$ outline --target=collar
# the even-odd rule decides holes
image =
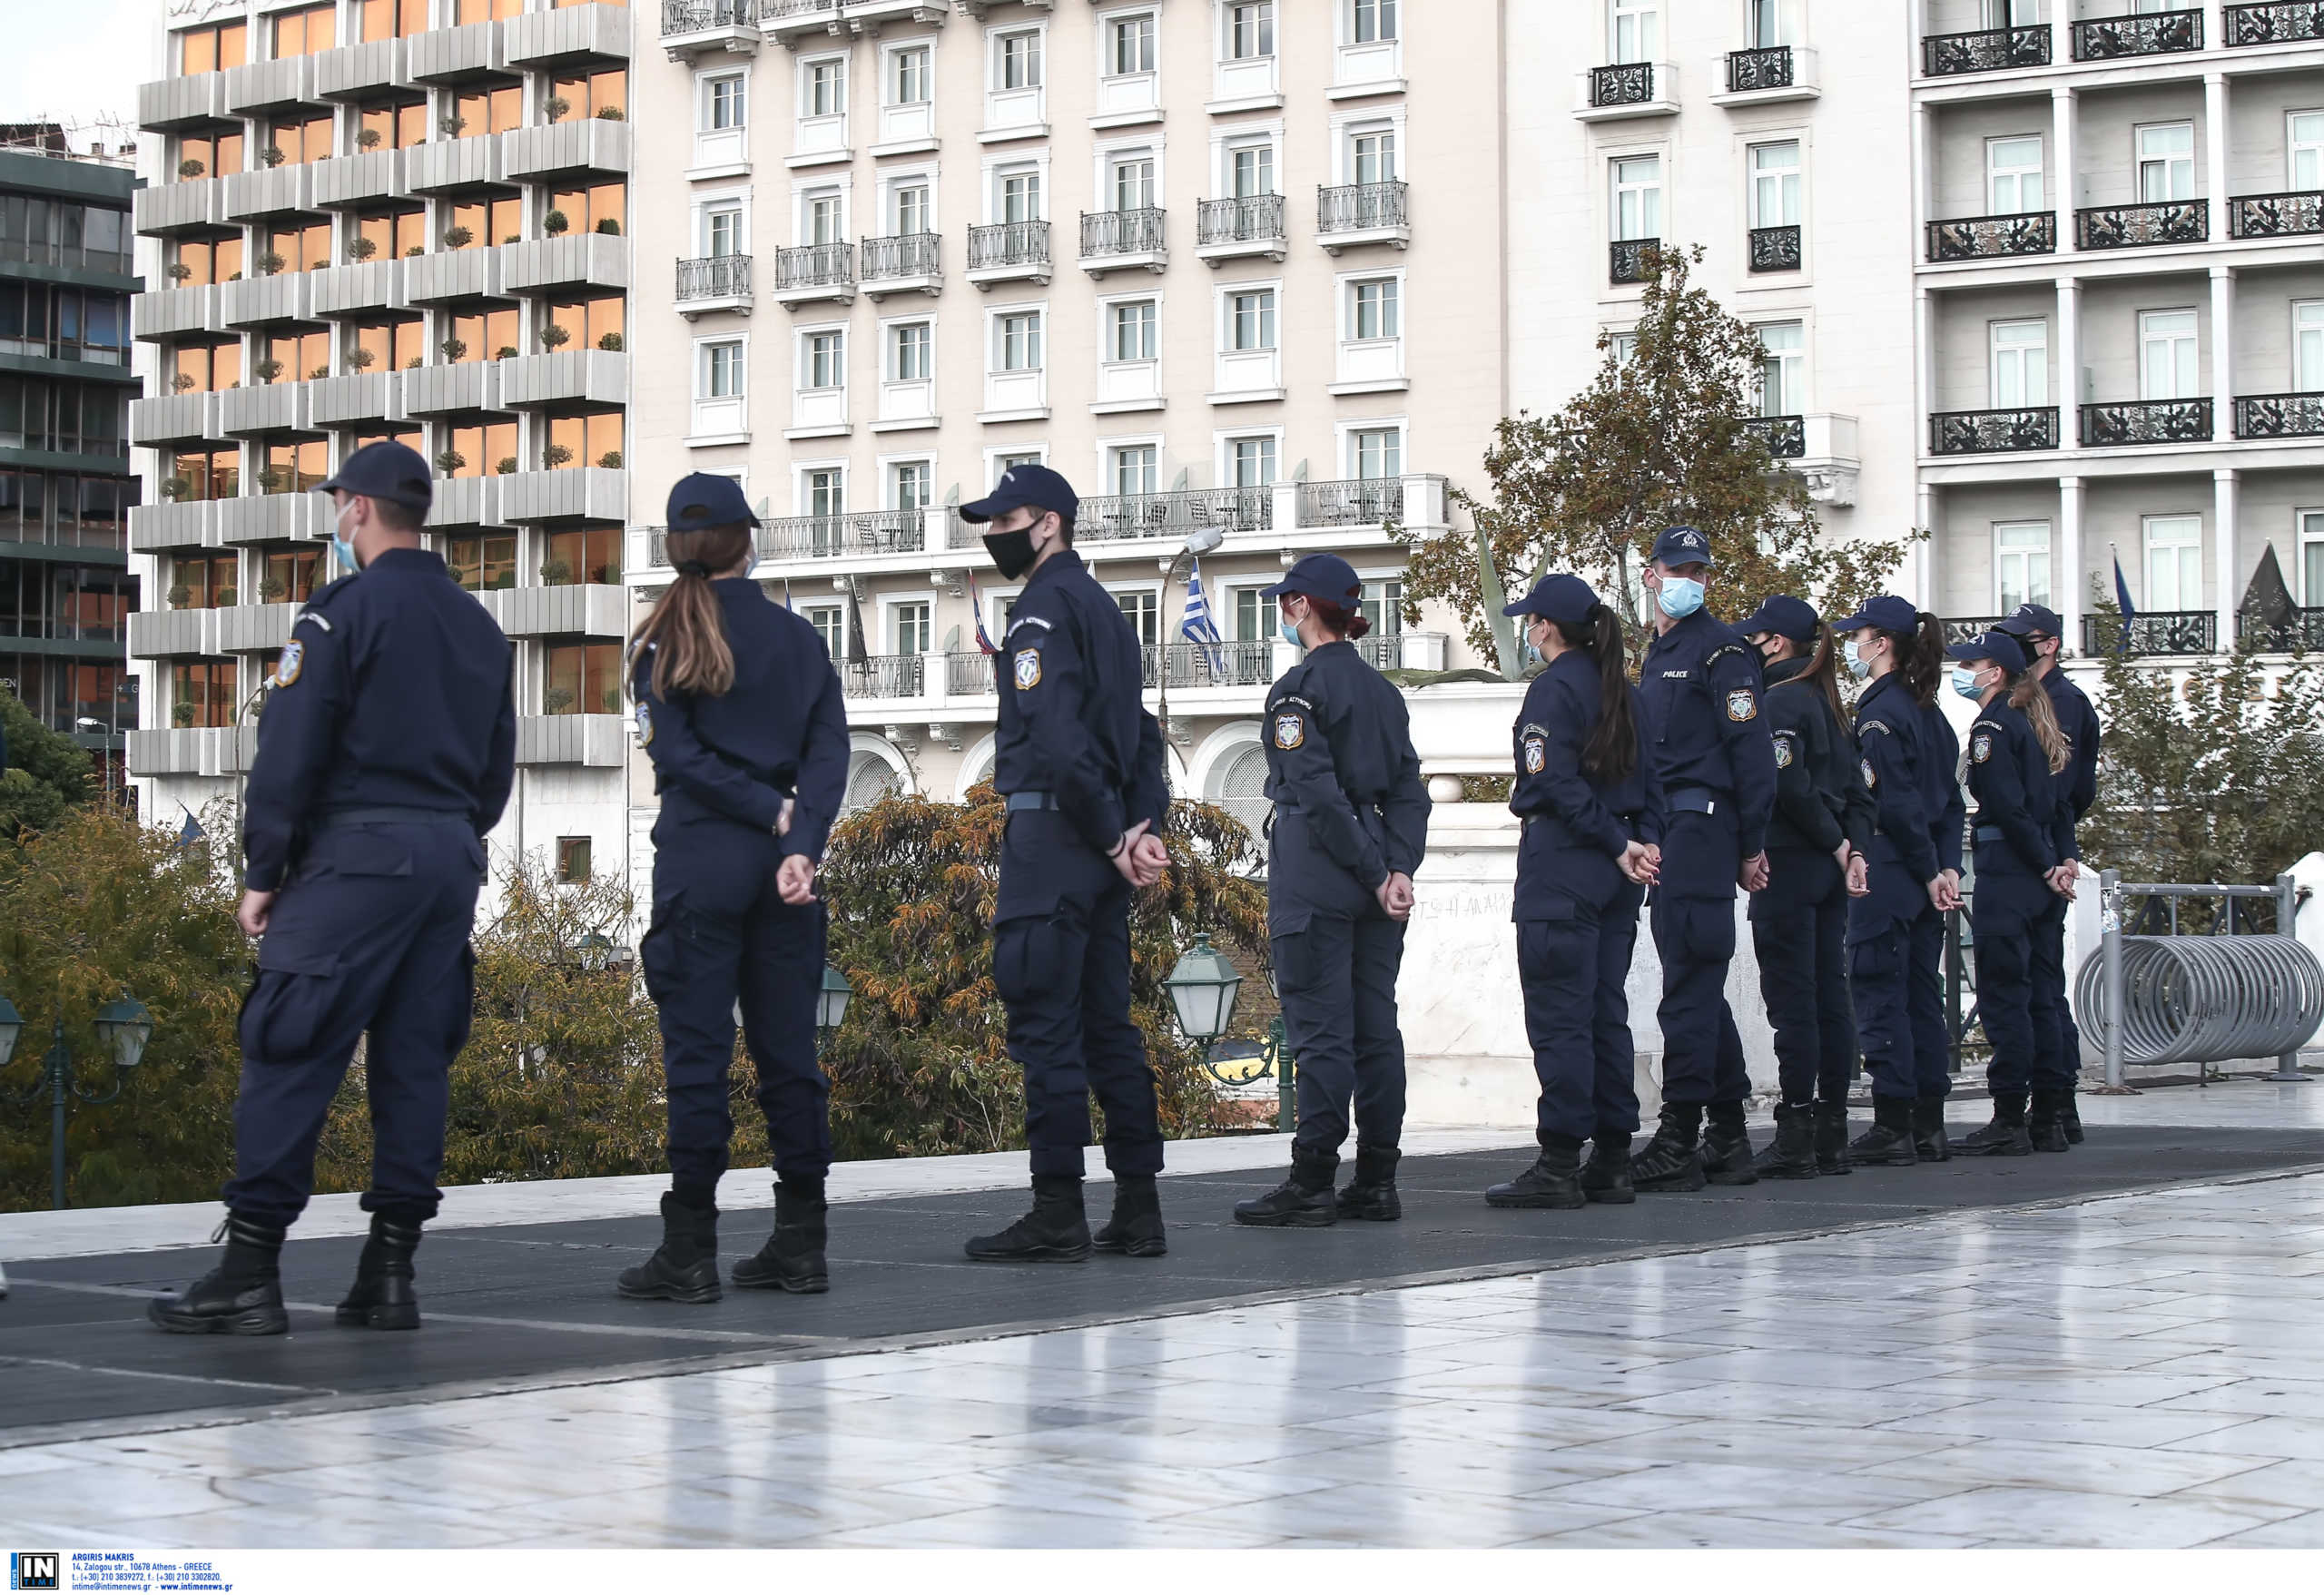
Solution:
[[[1595,665],[1583,649],[1576,647],[1567,649],[1550,661],[1545,674],[1551,672],[1564,671],[1568,673],[1579,673],[1594,676],[1597,673]]]
[[[1076,549],[1067,547],[1048,557],[1026,578],[1024,591],[1029,591],[1041,583],[1063,579],[1069,573],[1085,573],[1087,568],[1083,560]]]
[[[1770,662],[1763,660],[1763,675],[1767,685],[1771,687],[1804,674],[1812,661],[1807,657],[1796,656]]]
[[[1859,695],[1857,702],[1859,714],[1869,708],[1876,698],[1894,685],[1894,690],[1904,692],[1904,686],[1900,674],[1893,671],[1869,682]]]
[[[363,572],[383,569],[409,568],[415,571],[448,575],[448,569],[440,556],[424,547],[398,546],[386,549],[364,566]]]

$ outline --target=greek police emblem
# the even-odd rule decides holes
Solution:
[[[1529,774],[1539,774],[1544,770],[1546,759],[1546,749],[1544,741],[1538,737],[1525,739],[1523,745],[1523,756],[1524,767]]]
[[[1755,718],[1758,712],[1755,694],[1748,689],[1737,689],[1728,694],[1726,702],[1727,715],[1732,723],[1746,723]]]
[[[1868,791],[1876,788],[1876,772],[1868,758],[1860,761],[1860,770],[1865,785]]]
[[[1042,677],[1041,656],[1038,649],[1026,648],[1014,655],[1013,670],[1016,685],[1019,691],[1029,690],[1039,684]]]
[[[1989,734],[1981,733],[1973,739],[1972,754],[1974,762],[1981,763],[1987,762],[1992,753],[1992,740]]]
[[[303,667],[303,643],[294,639],[285,643],[281,650],[271,684],[278,688],[288,687],[295,684],[301,674]]]
[[[635,707],[635,723],[640,746],[649,746],[654,738],[655,731],[651,717],[649,704],[640,701]]]
[[[1275,740],[1276,748],[1287,751],[1296,749],[1303,745],[1305,734],[1304,718],[1297,714],[1277,714],[1275,723]]]
[[[1778,769],[1788,768],[1794,761],[1792,740],[1787,736],[1778,736],[1774,740],[1775,760]]]

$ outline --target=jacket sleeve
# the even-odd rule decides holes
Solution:
[[[2085,697],[2081,700],[2080,727],[2074,734],[2073,781],[2071,791],[2072,812],[2077,822],[2094,804],[2097,790],[2097,773],[2102,740],[2102,730],[2093,707]]]
[[[289,681],[282,681],[280,668],[260,720],[258,750],[249,774],[243,807],[244,886],[253,891],[274,891],[283,885],[315,797],[332,762],[337,730],[352,704],[355,664],[350,654],[359,649],[360,616],[343,613],[335,617],[320,615],[310,605],[293,625],[290,644],[300,649]]]
[[[1930,840],[1930,829],[1922,799],[1899,733],[1879,715],[1867,715],[1857,725],[1857,740],[1863,763],[1870,771],[1870,792],[1878,827],[1892,842],[1916,886],[1936,878],[1941,869]]]
[[[1931,820],[1938,869],[1959,872],[1964,869],[1967,812],[1965,795],[1960,773],[1961,753],[1959,740],[1941,714],[1932,709],[1924,714],[1923,757],[1935,760],[1945,796],[1943,804]]]
[[[1705,664],[1709,683],[1714,695],[1715,722],[1728,750],[1738,810],[1738,840],[1740,855],[1747,860],[1764,851],[1768,826],[1775,805],[1777,772],[1772,741],[1762,708],[1761,670],[1745,645],[1732,641],[1714,649]]]
[[[1518,764],[1510,808],[1520,815],[1553,814],[1571,835],[1618,859],[1630,840],[1628,831],[1604,803],[1581,771],[1581,760],[1590,727],[1571,693],[1546,675],[1538,677],[1522,710],[1518,733]]]
[[[1430,815],[1433,808],[1421,771],[1421,762],[1406,731],[1389,790],[1380,805],[1384,823],[1386,855],[1384,861],[1391,871],[1414,875],[1425,856]]]
[[[1638,768],[1645,799],[1639,819],[1638,841],[1659,846],[1664,833],[1667,812],[1662,783],[1646,740],[1643,694],[1634,687],[1630,689],[1633,724],[1637,729],[1637,750]]]
[[[653,650],[651,645],[637,656],[633,675],[638,734],[662,783],[680,787],[712,810],[743,823],[772,832],[780,819],[782,793],[718,756],[694,732],[686,694],[668,700],[654,691],[652,681]]]
[[[1286,797],[1302,812],[1310,832],[1326,855],[1351,874],[1368,891],[1376,891],[1391,872],[1379,846],[1359,822],[1352,802],[1338,780],[1324,724],[1326,704],[1319,701],[1313,673],[1297,677],[1299,691],[1290,691],[1280,682],[1268,701],[1265,722],[1279,803]]]
[[[1999,828],[2007,844],[2027,868],[2036,873],[2047,873],[2057,862],[2043,815],[2036,810],[2052,802],[2049,792],[2027,793],[2007,728],[1996,721],[1980,719],[1972,728],[1969,780],[1972,795],[1976,798],[1978,826]]]
[[[841,680],[819,638],[812,652],[818,687],[808,718],[803,746],[795,783],[795,801],[791,830],[782,840],[781,853],[798,854],[820,863],[844,797],[851,747]]]
[[[483,782],[478,794],[475,825],[479,839],[488,834],[499,822],[513,788],[515,766],[516,723],[512,645],[509,673],[491,734]]]
[[[1033,749],[1036,766],[1049,773],[1050,788],[1065,817],[1086,843],[1103,855],[1112,856],[1127,826],[1123,796],[1090,730],[1089,674],[1078,643],[1061,611],[1056,617],[1031,614],[1020,600],[1015,622],[1005,640],[1009,673],[1002,690],[1012,692]]]
[[[1817,851],[1830,854],[1840,845],[1845,834],[1816,777],[1831,752],[1827,729],[1816,718],[1822,707],[1805,689],[1768,693],[1764,707],[1769,724],[1776,776],[1775,807]]]
[[[1151,835],[1159,838],[1166,832],[1168,819],[1169,790],[1166,750],[1160,724],[1154,714],[1140,709],[1138,743],[1134,758],[1131,785],[1125,795],[1125,813],[1128,828],[1147,822]]]
[[[1873,832],[1877,822],[1877,809],[1872,792],[1864,773],[1865,763],[1853,734],[1843,725],[1836,725],[1833,733],[1838,743],[1837,757],[1842,769],[1839,822],[1852,849],[1857,853],[1868,853]]]

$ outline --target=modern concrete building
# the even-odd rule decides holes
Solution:
[[[148,487],[131,523],[132,564],[149,599],[129,635],[144,714],[128,761],[155,812],[230,793],[256,747],[247,712],[310,591],[330,577],[330,505],[309,489],[365,440],[399,437],[431,458],[441,475],[428,539],[515,641],[519,716],[517,795],[495,844],[545,859],[566,879],[625,869],[627,741],[617,663],[631,614],[622,567],[627,498],[631,10],[602,0],[211,0],[156,12],[155,62],[138,96],[148,185],[136,196],[135,232],[151,291],[135,301],[134,331],[148,381],[129,426]]]

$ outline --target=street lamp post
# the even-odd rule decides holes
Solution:
[[[819,1057],[824,1051],[842,1023],[852,993],[852,987],[842,971],[827,962],[817,996],[816,1029]]]
[[[1169,742],[1170,725],[1167,700],[1169,634],[1167,618],[1169,588],[1176,576],[1181,562],[1215,550],[1223,543],[1225,532],[1216,526],[1203,526],[1189,533],[1176,554],[1164,566],[1165,582],[1159,607],[1164,624],[1157,664],[1159,693],[1157,719],[1167,749]]]
[[[1198,933],[1164,983],[1181,1031],[1201,1049],[1202,1066],[1209,1073],[1211,1047],[1229,1029],[1242,978],[1230,960],[1215,950],[1207,934]]]
[[[52,1206],[62,1211],[67,1205],[65,1137],[67,1100],[74,1098],[93,1106],[110,1102],[121,1096],[129,1072],[137,1067],[154,1027],[150,1013],[142,1003],[125,994],[100,1009],[94,1022],[100,1042],[113,1058],[114,1076],[111,1089],[102,1092],[86,1091],[74,1078],[74,1058],[64,1037],[61,1009],[54,1021],[52,1045],[44,1058],[42,1074],[15,1100],[27,1104],[36,1101],[44,1089],[49,1093],[52,1106]],[[0,994],[0,1068],[9,1062],[25,1025],[12,1002]]]

